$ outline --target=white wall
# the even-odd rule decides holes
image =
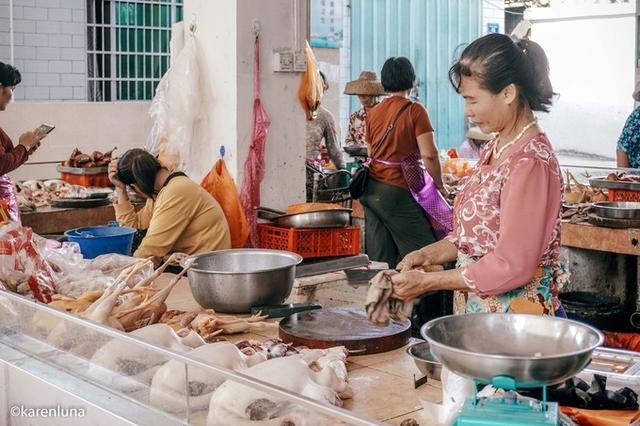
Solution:
[[[211,136],[211,142],[205,151],[200,153],[201,162],[193,167],[199,170],[199,174],[204,175],[219,157],[219,147],[224,144],[226,151],[225,159],[232,176],[237,174],[237,150],[236,146],[237,120],[237,88],[236,79],[237,71],[236,50],[236,2],[197,0],[184,0],[184,13],[186,28],[194,21],[197,27],[195,34],[198,51],[200,55],[202,97],[204,97],[203,106],[206,110],[204,128],[195,128],[195,132],[202,131]]]
[[[196,36],[207,65],[208,85],[211,91],[211,100],[208,114],[212,141],[212,150],[215,158],[221,144],[225,145],[226,153],[225,160],[239,187],[242,183],[244,163],[251,143],[253,114],[253,77],[254,21],[258,21],[261,28],[260,51],[262,97],[263,105],[272,122],[268,132],[265,154],[266,175],[261,187],[262,204],[276,208],[281,208],[304,199],[304,155],[305,119],[297,98],[300,77],[299,73],[275,73],[272,69],[272,60],[274,48],[293,48],[293,25],[292,2],[288,0],[270,0],[268,5],[262,0],[239,0],[235,2],[212,2],[208,0],[185,0],[185,19],[188,23],[194,15],[198,26]],[[306,29],[304,1],[298,0],[300,44],[304,40]]]
[[[288,0],[270,0],[268,7],[263,0],[239,0],[235,2],[213,2],[209,0],[186,0],[184,17],[188,27],[194,15],[197,28],[196,35],[205,69],[202,95],[208,97],[209,104],[205,115],[211,138],[211,144],[201,156],[201,167],[208,169],[217,158],[220,145],[225,145],[226,153],[225,160],[238,186],[242,183],[244,162],[250,146],[253,115],[253,21],[259,21],[262,29],[260,57],[263,104],[272,121],[268,132],[265,159],[266,175],[261,187],[262,203],[279,209],[304,199],[305,118],[297,98],[301,73],[275,73],[271,67],[274,49],[294,47],[292,2]],[[152,124],[147,114],[149,103],[13,103],[0,116],[0,124],[16,142],[21,132],[34,128],[42,122],[49,122],[57,126],[40,149],[29,161],[33,162],[63,160],[77,145],[82,151],[107,150],[116,145],[122,152],[129,147],[143,147]],[[48,178],[57,176],[54,165],[42,166],[24,165],[12,175],[15,179]],[[306,1],[298,0],[299,44],[303,43],[306,32]]]
[[[54,165],[33,165],[33,163],[65,160],[75,146],[84,152],[91,152],[95,150],[105,151],[117,147],[121,153],[132,147],[143,147],[152,124],[147,113],[149,106],[149,102],[85,103],[53,102],[39,103],[16,102],[9,105],[6,111],[0,113],[0,125],[9,135],[16,145],[22,132],[34,129],[43,122],[54,124],[56,128],[44,141],[36,153],[29,158],[29,162],[10,174],[14,179],[21,180],[39,178],[53,178],[59,176]]]
[[[559,97],[549,115],[542,115],[542,124],[557,150],[572,150],[614,158],[616,142],[626,119],[633,109],[634,103],[631,95],[634,88],[635,30],[635,4],[604,4],[598,5],[575,2],[571,4],[562,4],[558,7],[532,10],[525,16],[532,21],[532,39],[542,45],[549,57],[552,84]]]
[[[13,64],[22,72],[22,82],[16,89],[14,95],[16,99],[34,101],[83,101],[87,99],[87,50],[86,46],[87,34],[86,23],[87,17],[85,0],[47,1],[18,1],[0,0],[0,61],[10,63],[13,55]],[[13,18],[13,46],[11,46],[11,13]]]
[[[501,0],[483,0],[482,7],[482,21],[481,34],[488,34],[488,24],[499,24],[499,33],[505,33],[505,16],[504,18],[505,11],[504,2]]]
[[[238,0],[237,28],[238,64],[238,144],[239,164],[238,183],[242,182],[243,173],[242,168],[250,146],[253,100],[253,73],[252,69],[254,38],[252,27],[255,20],[259,21],[262,28],[260,50],[262,101],[271,120],[265,153],[266,175],[261,187],[262,204],[276,208],[284,208],[290,204],[305,201],[305,118],[297,97],[301,74],[297,73],[274,73],[271,66],[274,49],[294,47],[292,0],[270,0],[268,7],[263,0]],[[298,4],[299,46],[302,47],[306,36],[306,0],[296,0]]]

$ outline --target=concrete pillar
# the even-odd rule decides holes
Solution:
[[[266,175],[261,188],[262,204],[276,208],[283,208],[292,203],[304,201],[305,118],[297,99],[300,73],[277,73],[273,71],[272,58],[275,49],[299,47],[303,45],[308,26],[306,0],[243,0],[231,1],[185,0],[184,18],[187,28],[193,20],[197,24],[196,36],[206,69],[206,82],[210,89],[210,101],[206,113],[212,139],[209,151],[204,153],[202,167],[210,167],[219,156],[219,145],[225,145],[225,161],[238,186],[242,184],[244,163],[251,143],[253,112],[253,73],[254,23],[258,24],[261,30],[260,45],[261,80],[263,105],[271,119],[265,154]]]

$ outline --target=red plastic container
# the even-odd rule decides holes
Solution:
[[[87,169],[79,168],[67,167],[59,165],[57,168],[61,175],[62,180],[68,183],[85,187],[111,187],[112,185],[108,177],[108,171],[107,167],[93,168],[85,168]]]
[[[640,191],[634,191],[617,189],[613,189],[609,188],[608,191],[608,195],[609,201],[614,202],[640,202]]]
[[[361,249],[360,238],[360,228],[353,226],[338,228],[309,228],[299,229],[278,227],[266,224],[258,224],[259,247],[264,248],[290,251],[298,254],[305,258],[331,257],[355,255],[359,254]]]
[[[61,179],[66,182],[75,185],[86,187],[108,187],[112,186],[107,174],[87,175],[78,175],[67,173],[61,173]]]

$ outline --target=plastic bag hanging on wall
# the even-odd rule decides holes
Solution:
[[[310,121],[315,119],[317,115],[317,109],[319,108],[321,99],[324,93],[324,87],[318,64],[314,54],[309,44],[305,40],[306,68],[306,72],[302,75],[298,95],[299,100],[308,120]]]
[[[253,109],[252,142],[250,146],[249,152],[244,164],[244,178],[240,197],[243,208],[250,227],[250,244],[254,247],[258,247],[257,228],[257,213],[256,209],[260,204],[260,186],[265,174],[265,169],[264,160],[267,131],[271,123],[270,119],[263,107],[260,96],[259,36],[255,36],[254,49],[254,98]]]
[[[223,211],[228,223],[231,236],[232,248],[241,248],[245,246],[249,233],[249,225],[243,209],[237,189],[234,181],[227,169],[224,159],[220,158],[215,164],[211,170],[201,182],[201,186],[217,200]],[[220,149],[222,157],[224,156],[224,145]]]
[[[184,32],[184,22],[173,25],[170,45],[171,55],[171,66],[161,80],[157,88],[149,110],[149,114],[154,122],[146,143],[145,149],[154,155],[158,156],[160,163],[171,170],[180,170],[185,172],[194,179],[199,179],[204,174],[194,169],[194,164],[192,153],[201,151],[207,144],[208,138],[206,132],[195,132],[197,125],[206,109],[203,104],[205,98],[203,89],[200,85],[202,72],[198,59],[198,51],[195,37],[192,31]]]

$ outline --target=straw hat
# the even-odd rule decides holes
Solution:
[[[345,87],[344,94],[351,95],[380,96],[385,94],[384,89],[375,72],[366,70],[362,71],[358,79],[347,83]]]
[[[470,139],[485,141],[489,141],[493,139],[495,136],[494,134],[487,134],[483,132],[482,131],[479,127],[475,126],[471,127],[470,127],[466,135],[467,138]]]

